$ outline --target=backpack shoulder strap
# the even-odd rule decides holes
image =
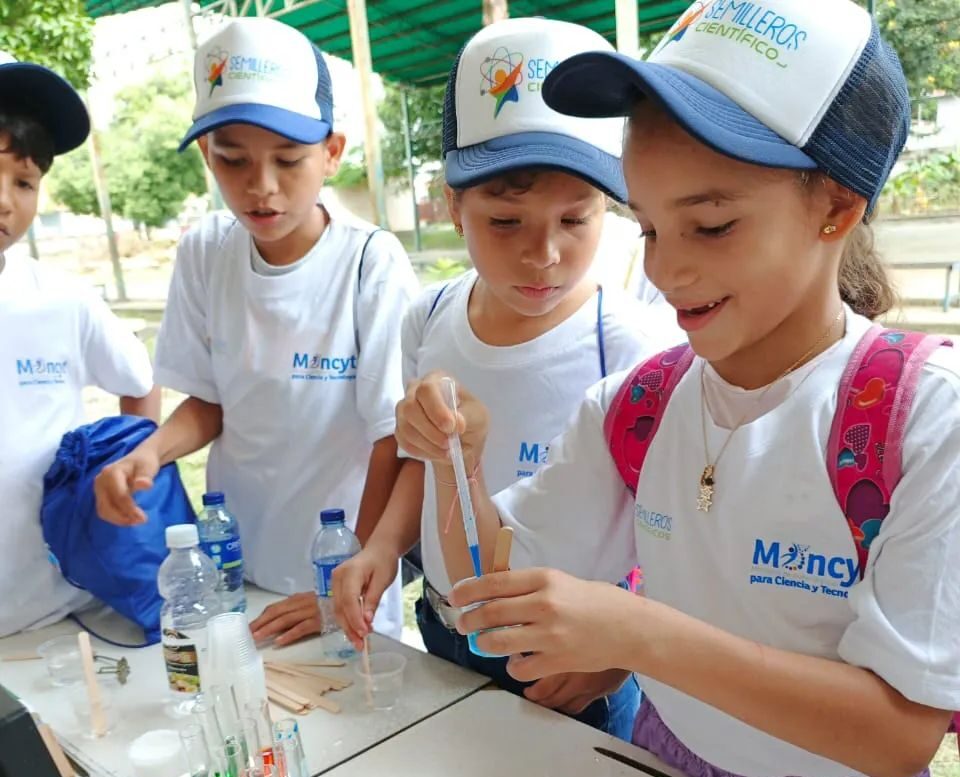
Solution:
[[[428,321],[432,317],[438,306],[449,284],[444,284],[438,291],[429,309],[426,320]]]
[[[870,546],[890,508],[890,498],[901,477],[901,460],[904,435],[923,365],[936,348],[953,343],[941,337],[874,326],[861,338],[843,373],[838,391],[838,400],[827,448],[828,473],[838,502],[847,520],[857,548],[860,577],[864,573]]]
[[[640,471],[648,449],[656,432],[672,392],[693,361],[694,353],[688,344],[684,343],[647,359],[636,367],[620,387],[605,417],[604,432],[611,455],[626,485],[631,492],[636,492]]]
[[[357,281],[355,287],[353,315],[354,313],[354,321],[355,343],[358,357],[360,352],[360,337],[358,317],[358,313],[360,294],[360,286],[362,281],[364,261],[368,247],[374,236],[384,230],[380,228],[374,228],[366,237],[361,247],[357,272]]]

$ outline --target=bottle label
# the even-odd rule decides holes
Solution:
[[[243,582],[243,563],[241,545],[238,535],[219,540],[199,543],[202,551],[214,561],[220,573],[220,586],[222,590],[233,591],[239,589]]]
[[[331,579],[333,572],[338,566],[353,557],[350,555],[339,555],[337,556],[329,556],[314,562],[316,578],[317,593],[319,597],[333,598],[333,588]]]
[[[170,689],[178,693],[193,695],[199,693],[201,689],[199,663],[202,646],[197,634],[183,631],[165,625],[162,630],[162,648]]]

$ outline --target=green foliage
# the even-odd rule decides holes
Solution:
[[[58,157],[45,180],[46,185],[52,198],[73,213],[83,215],[101,215],[94,183],[88,146],[85,144],[67,155]],[[118,203],[114,200],[113,207],[117,207]]]
[[[342,161],[339,169],[336,175],[326,181],[326,185],[334,187],[350,188],[362,186],[366,186],[367,176],[363,151],[358,147],[354,147]]]
[[[424,279],[428,282],[436,282],[445,280],[456,277],[464,273],[468,269],[468,265],[464,262],[448,258],[441,257],[431,264],[425,267],[423,271]]]
[[[953,209],[960,206],[960,150],[948,153],[939,153],[912,161],[903,172],[890,180],[885,187],[883,195],[886,207],[894,213],[922,213],[936,210]]]
[[[159,76],[121,91],[117,97],[117,109],[113,123],[100,137],[100,147],[114,211],[136,223],[151,227],[161,226],[178,215],[188,195],[206,191],[202,157],[194,145],[180,155],[176,150],[185,128],[189,126],[192,101],[189,77],[185,74],[177,77]],[[49,177],[50,194],[72,212],[97,215],[99,210],[93,186],[89,154],[85,148],[57,160]]]
[[[914,99],[936,90],[943,90],[950,93],[960,92],[960,2],[956,0],[875,0],[878,24],[883,35],[898,53]],[[867,6],[866,0],[857,0],[862,5]]]
[[[411,137],[411,147],[414,166],[418,168],[427,162],[440,160],[442,156],[442,111],[444,86],[407,90],[408,109]],[[384,176],[386,180],[406,179],[408,174],[402,112],[403,88],[392,84],[386,84],[386,98],[378,105],[378,115],[383,125],[381,136],[381,151]],[[356,147],[344,160],[337,175],[328,181],[328,185],[336,187],[366,186],[367,178],[363,151]]]
[[[444,85],[407,90],[408,111],[414,168],[420,168],[425,162],[437,161],[442,158],[442,118]],[[384,175],[388,180],[407,176],[406,153],[403,128],[403,88],[387,83],[385,98],[378,107],[378,114],[384,127],[382,142],[382,154]]]
[[[38,2],[27,0],[0,0],[0,49],[8,52],[19,60],[32,62],[46,66],[61,74],[78,89],[85,89],[89,84],[91,60],[93,22],[86,13],[83,0],[45,0]]]
[[[185,75],[176,77],[156,77],[143,84],[123,90],[118,96],[116,117],[109,138],[116,146],[110,155],[112,160],[110,178],[116,180],[116,187],[122,201],[121,213],[131,221],[151,227],[159,227],[178,215],[188,194],[205,192],[203,161],[199,151],[194,144],[181,154],[176,151],[180,140],[191,119],[192,95],[189,78]]]
[[[143,119],[136,129],[136,135],[129,135],[121,142],[122,135],[117,132],[118,145],[111,169],[111,179],[117,178],[116,188],[121,201],[120,212],[133,222],[151,227],[160,227],[178,215],[188,195],[205,191],[203,163],[199,150],[193,145],[182,154],[178,154],[176,149],[186,125],[167,114],[157,113]],[[131,128],[124,127],[123,133],[129,132]]]

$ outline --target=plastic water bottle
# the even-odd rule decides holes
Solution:
[[[201,671],[207,647],[207,621],[220,611],[220,601],[216,592],[218,572],[214,563],[200,550],[197,527],[191,523],[167,527],[165,534],[169,554],[160,567],[158,575],[158,589],[165,601],[161,610],[161,628],[163,652],[169,686],[175,700],[174,713],[187,714],[192,712],[194,700],[201,689]]]
[[[334,615],[333,592],[331,578],[334,569],[357,554],[361,549],[360,543],[354,533],[346,527],[344,510],[339,509],[322,510],[321,517],[321,528],[313,543],[312,556],[315,571],[317,596],[323,624],[324,648],[328,656],[344,659],[355,655],[355,650],[338,624]]]
[[[226,508],[224,494],[220,492],[211,492],[203,495],[204,509],[198,517],[197,522],[201,548],[215,563],[220,573],[220,581],[218,589],[223,611],[246,612],[246,600],[243,579],[243,562],[238,523],[236,519]]]

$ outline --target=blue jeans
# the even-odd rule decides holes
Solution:
[[[530,684],[517,681],[507,673],[507,658],[482,658],[470,652],[466,637],[448,629],[422,596],[416,604],[417,623],[425,645],[429,653],[486,676],[503,689],[520,696]],[[608,697],[597,699],[579,714],[573,717],[583,723],[629,742],[632,735],[634,721],[641,702],[641,693],[635,677],[632,673],[625,683],[614,693]]]

